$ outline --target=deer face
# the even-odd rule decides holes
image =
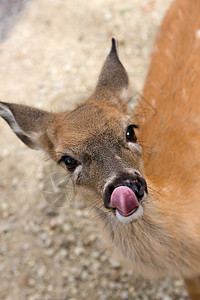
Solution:
[[[142,212],[142,207],[138,204],[145,196],[147,192],[146,183],[142,176],[143,172],[142,151],[135,134],[135,125],[127,114],[121,113],[115,108],[96,103],[92,101],[80,106],[72,112],[63,115],[56,127],[54,135],[57,140],[55,149],[53,155],[57,160],[59,164],[63,165],[72,176],[78,187],[88,200],[93,207],[115,213],[121,222],[127,222],[135,218]],[[128,196],[130,198],[127,203],[125,203]]]
[[[96,89],[92,96],[83,104],[78,106],[74,111],[56,114],[52,114],[24,106],[13,104],[0,103],[0,114],[8,123],[21,140],[30,147],[35,149],[42,148],[59,164],[66,168],[71,175],[81,192],[89,202],[90,206],[94,207],[96,210],[101,211],[115,217],[122,222],[129,222],[141,216],[143,210],[141,204],[147,194],[147,186],[143,174],[142,150],[137,140],[136,133],[138,126],[134,122],[134,117],[130,117],[127,113],[126,102],[126,92],[128,85],[128,77],[124,68],[118,58],[115,40],[113,40],[111,51],[102,69]]]

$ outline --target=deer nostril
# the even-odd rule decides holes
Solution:
[[[130,185],[130,186],[132,190],[136,193],[138,193],[140,188],[138,182],[135,182]]]
[[[140,198],[144,195],[144,190],[142,186],[139,182],[133,182],[135,183],[131,184],[131,188],[139,199]]]
[[[131,184],[131,189],[135,192],[136,196],[140,199],[144,196],[144,192],[148,190],[147,189],[146,184],[144,180],[142,181],[138,180]]]
[[[142,184],[138,183],[138,194],[141,196],[145,195],[144,194],[144,186]]]

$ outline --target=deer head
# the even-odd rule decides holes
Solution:
[[[45,151],[54,160],[65,168],[71,175],[78,188],[92,207],[101,215],[106,214],[108,218],[116,218],[121,222],[129,222],[140,217],[143,212],[143,207],[142,203],[147,194],[147,187],[145,179],[143,177],[143,169],[142,150],[137,140],[135,132],[138,127],[133,117],[128,114],[127,104],[128,96],[128,77],[126,72],[118,57],[116,41],[112,38],[112,45],[111,50],[102,68],[95,91],[84,103],[79,105],[72,111],[66,111],[62,113],[50,113],[34,108],[22,105],[0,102],[0,114],[10,126],[17,136],[28,146],[33,149],[40,149]]]

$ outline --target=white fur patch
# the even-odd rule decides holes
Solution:
[[[16,122],[16,121],[12,113],[7,107],[8,106],[6,106],[2,104],[0,104],[0,116],[6,119],[9,123],[14,132],[17,134],[21,133],[22,131],[21,129]]]
[[[75,178],[75,180],[77,180],[79,176],[82,171],[83,168],[82,165],[78,165],[75,170],[74,169],[73,175]]]
[[[138,144],[140,143],[135,142],[137,143],[129,142],[128,141],[128,145],[131,151],[132,150],[136,150],[142,152],[142,149],[140,145]]]
[[[123,99],[127,99],[128,95],[128,89],[126,86],[125,89],[124,87],[120,93],[120,97]]]
[[[139,206],[136,212],[131,215],[127,217],[122,216],[118,211],[117,209],[116,212],[116,216],[118,220],[122,223],[129,223],[134,220],[136,220],[142,216],[143,214],[143,207],[140,203]]]
[[[78,175],[81,171],[82,173],[82,167],[83,169],[82,165],[78,165],[74,171],[74,175]]]

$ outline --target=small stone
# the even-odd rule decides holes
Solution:
[[[47,288],[48,291],[51,292],[53,291],[53,286],[52,285],[48,285]]]
[[[51,229],[55,229],[58,225],[58,220],[56,219],[51,219],[49,223]]]
[[[90,234],[87,238],[85,242],[85,243],[87,246],[93,244],[96,240],[96,235],[94,234]]]
[[[114,281],[119,281],[120,280],[121,272],[117,270],[113,272],[111,276],[111,279]]]
[[[45,253],[46,255],[51,257],[52,256],[54,255],[54,249],[52,248],[50,248],[46,250]]]
[[[65,232],[69,232],[71,230],[71,226],[67,223],[64,223],[62,227],[63,231]]]
[[[47,210],[46,215],[50,217],[54,217],[58,215],[58,213],[54,211],[48,211]]]
[[[88,278],[88,273],[85,269],[81,274],[81,279],[84,280]]]
[[[44,266],[43,266],[38,270],[37,274],[39,277],[43,277],[46,271],[46,267]]]
[[[1,231],[4,233],[6,233],[10,231],[11,227],[12,226],[8,223],[4,223],[2,226]]]
[[[172,300],[172,298],[170,296],[164,295],[162,299],[165,300]]]
[[[67,257],[68,253],[69,252],[65,249],[61,249],[59,253],[59,257],[63,258]]]
[[[109,260],[112,267],[112,268],[116,269],[120,268],[120,263],[112,259]]]
[[[36,282],[35,279],[31,278],[28,278],[27,282],[30,287],[31,287],[35,286]]]
[[[124,299],[128,299],[128,292],[126,291],[122,291],[121,294],[121,298]]]
[[[93,251],[91,254],[92,257],[96,259],[100,257],[100,253],[97,251]]]
[[[81,247],[77,247],[74,249],[74,253],[77,255],[82,255],[80,254],[84,253],[84,249]]]
[[[22,246],[22,250],[26,251],[30,248],[30,244],[28,243],[24,243]]]
[[[108,256],[106,255],[102,255],[100,259],[102,262],[107,262],[108,260]]]

